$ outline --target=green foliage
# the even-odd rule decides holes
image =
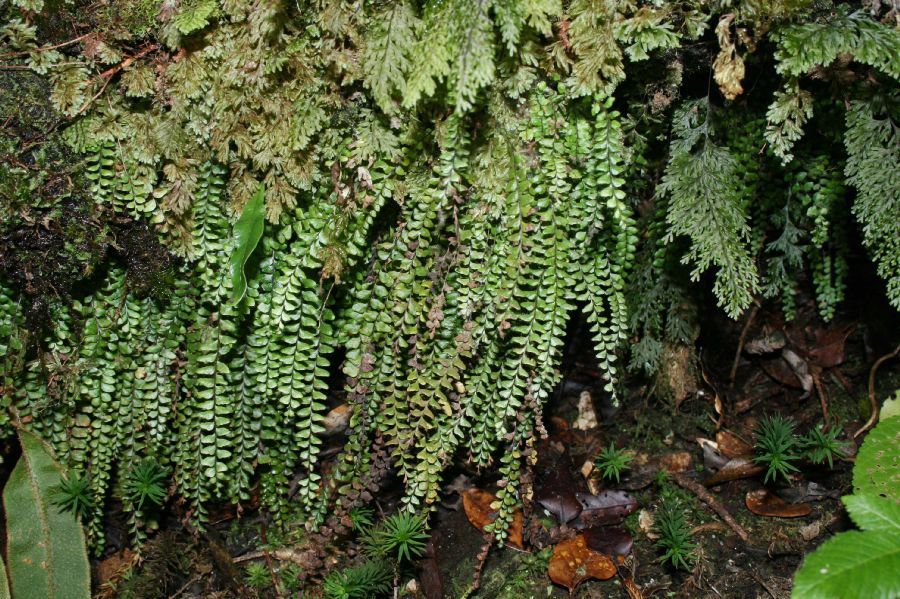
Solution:
[[[22,449],[22,454],[3,490],[3,501],[6,518],[6,546],[10,588],[17,597],[45,597],[90,598],[90,573],[83,530],[71,512],[58,510],[53,504],[53,493],[63,479],[63,469],[53,458],[49,449],[39,437],[20,429],[18,436]]]
[[[419,515],[402,512],[390,516],[381,521],[376,527],[368,531],[366,535],[366,543],[373,555],[394,557],[399,562],[408,561],[421,555],[425,547],[425,541],[429,538],[425,531],[425,518]]]
[[[900,498],[900,418],[894,416],[882,420],[866,437],[858,452],[853,471],[853,482],[854,492],[860,494],[869,494],[887,498]]]
[[[368,508],[358,507],[350,510],[348,516],[355,531],[361,532],[371,527],[374,522],[374,514],[372,510]]]
[[[123,498],[137,510],[143,510],[145,504],[158,506],[162,504],[166,496],[166,482],[169,474],[152,458],[145,458],[129,470],[123,483]]]
[[[71,512],[81,521],[86,521],[91,514],[95,507],[90,492],[90,483],[76,473],[67,478],[63,478],[53,491],[52,503],[62,510]]]
[[[754,457],[754,461],[767,467],[764,482],[768,483],[770,478],[777,483],[779,476],[787,480],[791,471],[798,472],[798,468],[791,462],[798,460],[798,442],[794,434],[794,422],[779,415],[766,416],[760,421],[754,433],[756,437],[755,447],[757,455]]]
[[[616,448],[612,442],[609,447],[602,449],[595,459],[595,468],[600,471],[602,477],[609,480],[614,480],[619,483],[621,473],[628,468],[628,463],[633,459],[626,450]]]
[[[900,505],[897,501],[897,484],[898,460],[897,441],[900,430],[900,417],[894,416],[883,420],[869,433],[859,451],[854,469],[854,494],[842,498],[851,519],[861,530],[838,533],[805,558],[795,578],[792,594],[793,599],[823,599],[836,596],[857,598],[868,597],[886,598],[896,596],[900,590],[900,580],[896,575],[900,566]]]
[[[252,563],[245,568],[244,577],[245,582],[249,587],[260,590],[271,586],[272,580],[269,572],[266,566],[262,564]]]
[[[691,84],[713,59],[699,37],[717,17],[718,3],[604,3],[584,0],[375,2],[183,1],[162,7],[146,0],[58,5],[36,14],[4,6],[0,34],[10,52],[2,83],[15,91],[0,129],[3,280],[0,284],[1,384],[16,391],[1,400],[49,442],[75,478],[86,481],[94,511],[84,515],[91,545],[102,550],[102,510],[116,481],[127,481],[130,467],[151,455],[173,479],[172,491],[201,526],[211,502],[245,503],[258,482],[260,501],[280,524],[300,513],[311,525],[342,520],[367,500],[392,469],[404,483],[403,510],[424,514],[439,499],[444,469],[459,457],[502,478],[494,532],[501,540],[520,499],[537,437],[545,434],[540,411],[557,382],[566,330],[579,311],[588,324],[607,393],[618,395],[621,347],[636,335],[631,365],[652,375],[669,346],[692,346],[699,321],[691,279],[714,275],[714,295],[730,316],[737,317],[759,291],[784,299],[788,313],[809,271],[822,317],[831,318],[843,296],[851,210],[863,228],[865,242],[897,305],[896,184],[885,165],[896,161],[894,89],[875,69],[894,74],[893,30],[862,14],[819,15],[801,3],[735,9],[756,36],[777,42],[777,59],[758,46],[759,72],[779,68],[787,80],[757,89],[782,88],[769,115],[770,156],[765,147],[767,98],[748,92],[739,107],[717,106],[715,98],[677,103],[705,92]],[[147,260],[127,252],[117,226],[145,225],[177,259],[168,284],[149,293],[134,274]],[[325,416],[340,394],[329,388],[339,372],[351,414],[346,447],[326,477],[319,462]],[[800,85],[800,77],[847,51],[858,57],[839,99],[824,85]],[[33,282],[40,269],[4,260],[50,255],[67,274],[65,289]],[[149,501],[136,497],[133,533],[138,540],[153,524]],[[91,206],[81,223],[58,217],[67,201],[85,196]],[[56,231],[53,243],[28,245],[21,231]],[[32,326],[34,305],[53,326]],[[802,138],[804,123],[826,141]],[[830,150],[843,138],[847,154]],[[772,158],[794,156],[786,167]],[[846,188],[858,190],[851,207]]]
[[[833,427],[823,430],[823,426],[820,424],[808,432],[806,436],[800,440],[801,447],[805,450],[808,457],[813,463],[820,464],[827,461],[829,468],[833,468],[833,459],[846,456],[846,450],[843,444],[837,439],[841,432],[839,428]]]
[[[857,189],[857,200],[853,206],[853,212],[862,225],[865,243],[875,260],[878,272],[887,282],[889,300],[894,307],[900,309],[900,219],[895,218],[900,208],[900,195],[896,192],[900,185],[900,177],[896,169],[883,167],[887,164],[896,164],[900,157],[900,134],[897,123],[897,96],[892,96],[878,103],[858,101],[851,103],[847,113],[847,128],[844,141],[848,154],[845,170],[847,181]]]
[[[235,303],[240,302],[246,294],[247,284],[245,269],[248,260],[258,245],[264,230],[264,187],[261,186],[244,208],[239,219],[234,226],[234,247],[230,258],[232,282],[232,296]]]
[[[823,22],[811,22],[785,28],[777,37],[779,47],[776,52],[777,68],[780,73],[795,77],[806,74],[815,67],[829,65],[841,55],[848,54],[858,61],[872,66],[895,78],[900,78],[900,62],[897,58],[900,53],[900,32],[894,27],[875,21],[861,11],[850,14],[840,13]]]
[[[655,529],[660,538],[655,545],[663,553],[659,560],[664,564],[668,563],[674,569],[690,570],[695,558],[694,552],[696,545],[690,542],[691,537],[689,528],[685,519],[684,510],[677,501],[670,499],[661,504],[655,515]]]
[[[333,571],[326,576],[322,588],[323,596],[329,599],[372,599],[389,592],[391,587],[392,572],[383,561],[371,560],[349,568]]]
[[[690,102],[678,110],[673,121],[674,139],[671,146],[671,156],[659,190],[670,198],[667,219],[669,227],[666,240],[683,234],[691,239],[691,248],[682,261],[695,263],[690,276],[695,280],[712,265],[717,268],[713,292],[726,312],[734,319],[749,306],[758,286],[758,274],[747,246],[750,231],[741,190],[737,183],[737,162],[727,149],[714,142],[709,104],[702,102]]]

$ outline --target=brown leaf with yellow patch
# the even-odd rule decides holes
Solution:
[[[482,531],[497,518],[498,512],[492,505],[498,498],[492,493],[475,488],[471,488],[462,493],[464,510],[470,523],[478,529]],[[524,550],[523,529],[523,519],[521,510],[516,510],[509,528],[506,543],[510,547],[520,550]]]
[[[586,580],[591,579],[606,580],[616,575],[617,569],[611,558],[588,548],[586,540],[583,534],[579,534],[575,538],[563,541],[556,545],[548,566],[548,575],[553,582],[567,588],[571,592],[580,584]]]

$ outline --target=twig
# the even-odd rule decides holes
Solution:
[[[0,54],[0,58],[23,56],[31,54],[32,52],[39,53],[67,46],[78,42],[93,34],[90,32],[70,40],[53,45],[39,47],[32,51],[25,51],[2,54]]]
[[[114,75],[131,65],[135,61],[141,58],[147,54],[159,48],[158,44],[151,44],[136,54],[123,60],[122,62],[108,69],[92,79],[88,84],[89,86],[102,78],[103,84],[99,91],[83,104],[72,116],[77,116],[86,110],[105,90]]]
[[[201,575],[197,574],[190,578],[175,594],[171,595],[169,599],[176,599],[184,593],[189,587],[200,579]]]
[[[818,397],[819,397],[823,420],[823,425],[828,426],[829,420],[829,416],[827,406],[828,404],[826,390],[821,380],[821,372],[817,367],[813,369],[812,375],[813,381]]]
[[[749,313],[740,335],[738,344],[729,377],[730,384],[733,388],[735,381],[741,354],[743,350],[748,332],[758,312],[759,308],[759,304],[754,304]]]
[[[270,554],[267,548],[265,548],[268,543],[265,519],[263,518],[261,522],[260,531],[260,539],[264,547],[263,552],[265,562],[271,578],[275,594],[277,599],[283,599],[278,578],[275,572]]]
[[[694,493],[699,499],[705,503],[722,518],[723,521],[745,542],[749,542],[749,535],[734,519],[728,511],[700,484],[688,478],[683,473],[673,473],[673,478],[678,485]]]
[[[773,599],[779,599],[778,595],[774,592],[771,588],[757,573],[750,569],[749,572],[756,582],[762,586],[768,593]]]
[[[870,371],[868,381],[868,390],[870,406],[870,416],[866,423],[858,430],[853,435],[853,439],[867,431],[877,422],[880,414],[880,407],[877,401],[875,393],[875,383],[877,371],[883,363],[900,355],[900,344],[893,351],[880,357],[873,365]]]
[[[288,561],[307,568],[309,567],[309,560],[305,558],[304,554],[288,548],[281,548],[268,551],[269,556],[280,561]],[[232,561],[236,564],[265,558],[266,552],[262,551],[252,551],[233,558]]]
[[[470,588],[473,593],[479,589],[483,570],[485,565],[491,548],[494,542],[493,536],[485,535],[485,543],[482,547],[477,557],[478,561],[474,574],[472,586]]]

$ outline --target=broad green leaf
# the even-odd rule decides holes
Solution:
[[[888,499],[869,494],[861,494],[844,497],[842,499],[853,522],[860,528],[864,530],[891,532],[900,534],[900,505]]]
[[[10,599],[10,595],[9,586],[6,574],[6,568],[2,557],[0,557],[0,599]]]
[[[827,541],[814,552],[807,556],[796,576],[791,599],[895,599],[900,596],[900,533],[877,531],[851,531],[838,534]]]
[[[247,261],[257,246],[264,230],[264,187],[261,186],[244,208],[239,219],[235,224],[233,234],[234,239],[233,248],[230,260],[232,279],[232,296],[235,303],[240,302],[246,293],[247,282],[244,269]]]
[[[859,450],[853,472],[853,485],[857,494],[872,494],[891,499],[895,502],[900,502],[900,417],[895,416],[883,420],[869,433]]]
[[[81,525],[70,512],[62,512],[50,503],[51,490],[61,482],[62,468],[54,460],[43,442],[31,433],[20,429],[19,437],[23,452],[3,491],[3,499],[7,520],[7,548],[10,585],[16,599],[81,599],[90,597],[90,575],[84,535]]]

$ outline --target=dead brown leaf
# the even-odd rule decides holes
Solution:
[[[736,44],[731,35],[730,28],[735,16],[732,12],[722,16],[715,30],[719,41],[720,51],[713,64],[714,78],[725,98],[733,100],[744,91],[741,84],[745,74],[745,67],[743,59],[737,52]]]
[[[600,553],[611,556],[626,556],[631,553],[633,545],[633,539],[631,535],[624,527],[618,526],[604,526],[586,529],[584,532],[585,539],[589,548]]]
[[[720,452],[730,459],[752,455],[754,451],[753,447],[749,444],[741,439],[736,435],[726,430],[722,430],[716,433],[716,441]]]
[[[805,503],[791,504],[786,502],[781,498],[766,489],[758,489],[747,493],[745,503],[748,509],[753,513],[760,516],[786,518],[793,518],[807,516],[811,511],[811,507]]]
[[[818,332],[815,341],[815,345],[809,352],[809,356],[818,366],[824,369],[831,368],[838,366],[844,362],[844,347],[847,339],[854,329],[854,325],[847,326],[830,329]]]
[[[589,579],[607,580],[616,575],[617,571],[615,564],[610,557],[594,551],[588,547],[584,535],[579,534],[575,538],[563,541],[556,545],[548,566],[548,575],[553,582],[567,588],[571,592],[581,583]]]
[[[571,525],[573,528],[580,529],[595,526],[614,524],[618,523],[637,509],[638,505],[636,500],[626,492],[618,490],[606,490],[596,494],[588,494],[576,493],[577,499],[584,508]]]
[[[115,595],[117,583],[139,560],[138,554],[126,548],[111,555],[99,562],[96,571],[96,584],[98,589],[94,597],[102,599],[110,598]]]
[[[756,476],[764,471],[763,467],[753,462],[752,458],[744,457],[739,457],[730,460],[717,472],[703,482],[704,486],[708,487],[734,480]]]
[[[498,499],[494,494],[475,488],[467,489],[462,495],[464,510],[470,523],[478,529],[482,531],[497,518],[498,512],[491,506]],[[523,529],[523,519],[521,510],[516,510],[513,516],[513,520],[507,532],[507,545],[518,550],[524,550]]]
[[[662,455],[658,457],[657,461],[659,468],[669,473],[684,472],[692,469],[692,455],[686,451],[674,452]]]

